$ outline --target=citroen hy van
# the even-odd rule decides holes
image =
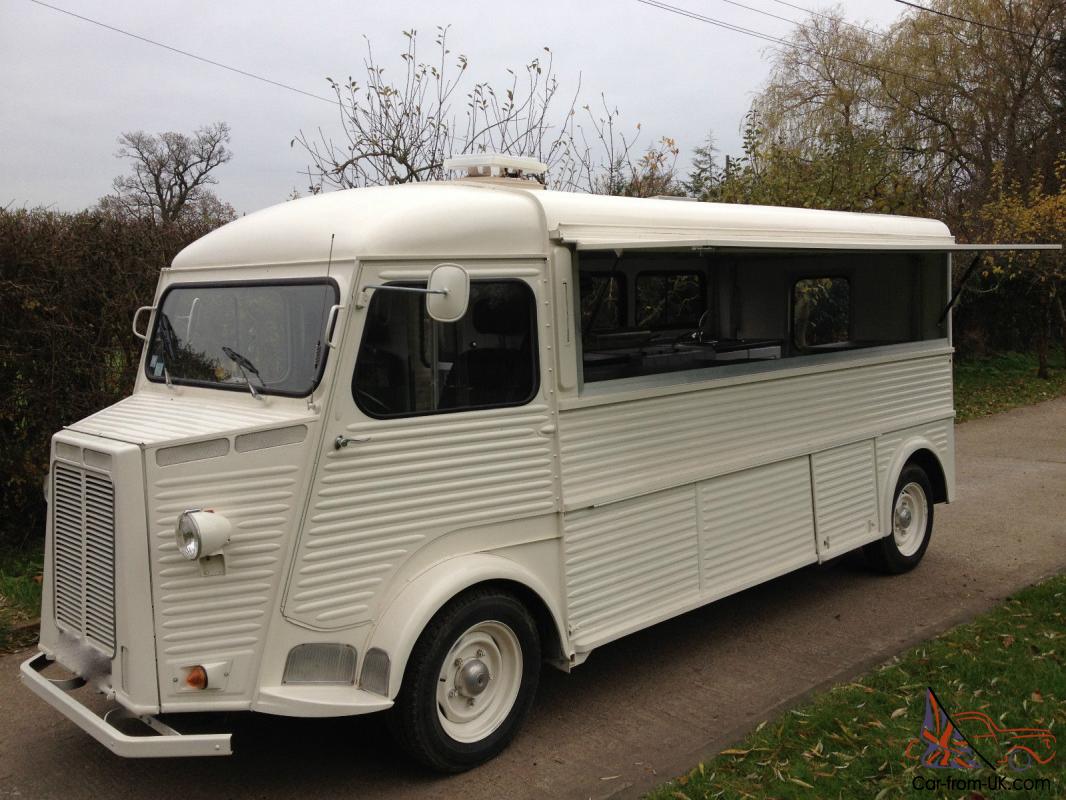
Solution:
[[[514,736],[533,702],[542,662],[571,671],[601,644],[783,574],[861,548],[877,570],[896,574],[917,566],[930,543],[935,504],[952,501],[954,482],[950,263],[959,246],[941,222],[891,216],[583,195],[544,190],[537,162],[491,155],[454,160],[459,180],[343,191],[283,203],[232,222],[189,246],[161,274],[154,302],[134,315],[134,332],[146,342],[131,396],[58,432],[52,442],[40,650],[20,668],[30,689],[122,757],[228,755],[230,734],[180,734],[179,712],[244,711],[309,718],[387,712],[398,739],[421,763],[455,772],[492,758]],[[87,682],[109,697],[115,709],[101,718],[67,692]],[[133,735],[118,718],[141,720],[146,736]]]

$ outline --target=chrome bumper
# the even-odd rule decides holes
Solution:
[[[231,734],[206,734],[184,735],[154,717],[134,715],[122,708],[113,709],[101,718],[68,694],[70,690],[77,688],[85,683],[79,679],[57,681],[40,674],[50,662],[44,653],[39,653],[23,663],[20,668],[22,682],[30,689],[99,742],[119,756],[130,758],[219,756],[231,755]],[[133,736],[122,733],[111,722],[130,718],[138,720],[154,732],[144,736]]]

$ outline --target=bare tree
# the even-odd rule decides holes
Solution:
[[[397,81],[390,80],[368,41],[363,83],[350,77],[344,83],[327,78],[337,98],[342,133],[338,138],[320,128],[310,135],[301,130],[290,145],[299,145],[311,160],[306,172],[311,193],[327,187],[348,188],[446,178],[443,162],[447,156],[486,151],[534,157],[548,165],[548,181],[555,188],[620,194],[630,177],[641,171],[644,158],[631,159],[637,133],[627,138],[618,127],[618,112],[601,99],[603,112],[595,112],[586,104],[577,113],[581,82],[570,99],[561,98],[551,50],[547,47],[520,70],[509,70],[508,84],[499,92],[487,82],[476,82],[463,91],[470,64],[465,54],[452,55],[447,43],[448,27],[437,27],[433,60],[419,61],[416,30],[405,31],[404,71]]]
[[[220,200],[206,186],[218,183],[212,171],[231,160],[232,154],[226,146],[231,136],[227,123],[219,122],[197,129],[192,136],[176,132],[165,132],[154,135],[141,131],[123,133],[118,140],[120,146],[115,157],[131,160],[133,172],[115,178],[113,185],[114,192],[101,199],[100,206],[103,210],[138,219],[148,219],[165,225],[191,215],[198,219],[208,217],[220,223],[236,217],[233,208]]]

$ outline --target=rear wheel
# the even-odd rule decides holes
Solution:
[[[539,677],[540,645],[535,622],[521,602],[511,595],[491,588],[471,591],[453,600],[431,620],[412,651],[403,685],[391,715],[391,726],[400,744],[418,761],[433,769],[446,772],[460,772],[487,761],[503,750],[521,726],[533,701]]]
[[[903,470],[896,484],[891,517],[892,531],[888,535],[864,548],[867,558],[877,570],[890,574],[899,574],[913,569],[921,560],[929,544],[933,523],[933,495],[929,479],[923,468],[910,463]]]

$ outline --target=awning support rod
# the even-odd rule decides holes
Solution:
[[[982,254],[978,253],[974,258],[964,273],[950,300],[944,309],[938,320],[938,325],[943,322],[959,298],[967,282],[975,270],[978,264]]]

